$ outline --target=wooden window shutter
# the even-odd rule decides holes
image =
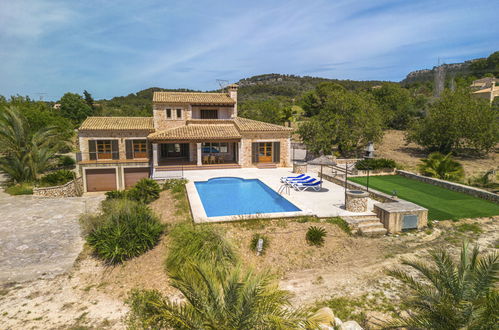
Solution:
[[[280,142],[274,142],[273,145],[273,162],[278,163],[280,163]]]
[[[252,143],[252,162],[254,163],[258,163],[258,143]]]
[[[124,140],[126,141],[125,143],[126,159],[133,159],[133,140]]]
[[[96,141],[94,140],[90,140],[88,141],[89,159],[91,160],[95,160],[97,159],[96,150]]]
[[[112,160],[113,159],[119,159],[119,153],[118,140],[111,140]]]

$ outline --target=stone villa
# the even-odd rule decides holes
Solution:
[[[88,117],[78,129],[79,145],[80,151],[77,156],[78,165],[81,172],[85,191],[102,191],[127,188],[144,177],[161,178],[174,171],[253,167],[290,167],[290,137],[293,130],[286,127],[238,117],[237,110],[237,85],[233,84],[227,87],[227,92],[219,93],[165,92],[155,92],[153,96],[153,117]]]

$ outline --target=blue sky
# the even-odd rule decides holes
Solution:
[[[130,94],[148,87],[183,88],[210,90],[218,87],[216,79],[234,81],[257,74],[278,73],[361,80],[402,80],[409,71],[434,67],[439,56],[446,63],[486,56],[499,49],[498,1],[401,1],[376,0],[286,1],[269,0],[237,1],[157,1],[69,0],[65,1],[49,0],[44,1],[0,0],[0,95],[8,96],[18,94],[38,97],[36,93],[45,93],[44,100],[57,100],[67,91],[82,93],[85,88],[97,99]]]

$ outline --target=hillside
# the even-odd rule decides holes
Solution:
[[[384,81],[366,81],[344,80],[332,79],[316,77],[276,74],[263,74],[239,80],[237,83],[240,87],[239,94],[240,101],[260,99],[277,96],[282,96],[292,98],[297,98],[305,92],[312,90],[318,84],[322,82],[333,82],[341,85],[350,90],[367,89],[373,86],[382,84]]]
[[[447,80],[451,78],[463,78],[467,81],[483,77],[483,76],[492,75],[499,76],[499,51],[492,53],[488,58],[480,58],[468,60],[463,62],[448,64],[443,64],[439,66],[436,66],[431,69],[424,69],[410,72],[405,79],[400,82],[404,87],[418,83],[433,83],[437,68],[442,68],[445,73],[446,79]]]

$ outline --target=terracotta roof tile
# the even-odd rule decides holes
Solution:
[[[154,92],[153,97],[153,102],[176,103],[203,104],[217,104],[232,105],[236,102],[225,93],[203,93],[181,92]]]
[[[227,124],[219,125],[215,124],[203,125],[193,124],[156,132],[149,135],[147,139],[154,140],[185,140],[208,139],[237,139],[242,137],[233,124]]]
[[[153,119],[152,117],[88,117],[81,125],[79,129],[80,131],[87,130],[147,130],[152,131],[154,130]]]
[[[240,131],[287,131],[289,132],[294,130],[284,126],[258,121],[240,117],[235,117],[234,121]]]

